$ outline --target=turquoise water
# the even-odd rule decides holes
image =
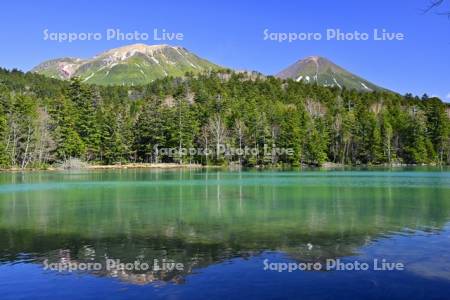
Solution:
[[[447,170],[429,169],[391,171],[256,171],[230,172],[215,170],[126,170],[108,171],[0,173],[0,293],[3,299],[147,299],[151,298],[184,299],[246,298],[251,299],[333,299],[355,298],[376,299],[387,296],[391,299],[447,299],[450,291],[450,174]],[[326,268],[327,262],[365,263],[370,267],[366,270],[339,270]],[[272,267],[308,263],[322,265],[320,270],[281,271]],[[45,267],[64,263],[81,266],[95,263],[98,269],[62,271]],[[151,266],[148,270],[123,270],[116,266],[106,267],[110,260]],[[374,260],[404,265],[403,270],[374,270]],[[165,262],[182,266],[178,269],[154,270],[155,260],[160,267]]]

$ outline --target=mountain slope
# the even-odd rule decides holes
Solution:
[[[135,85],[148,83],[158,78],[169,76],[182,76],[187,72],[191,72],[198,73],[214,69],[219,69],[219,66],[197,56],[186,49],[178,46],[136,44],[108,50],[90,59],[68,58],[53,59],[42,63],[35,67],[31,71],[55,78],[64,79],[68,79],[77,76],[83,79],[84,82],[104,85],[113,84],[124,85],[122,84]]]
[[[299,81],[310,83],[316,83],[325,86],[336,86],[340,88],[345,87],[349,89],[354,89],[360,91],[366,91],[368,92],[378,90],[386,90],[360,77],[349,72],[325,58],[317,56],[311,56],[301,60],[300,60],[277,74],[276,77],[284,79],[290,78]]]

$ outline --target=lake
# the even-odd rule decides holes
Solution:
[[[447,169],[419,168],[415,169],[333,171],[226,171],[209,169],[201,170],[130,170],[0,173],[0,299],[9,299],[319,299],[448,299],[450,291],[450,173]]]

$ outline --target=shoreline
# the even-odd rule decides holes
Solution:
[[[0,167],[0,172],[10,172],[33,171],[52,171],[89,170],[103,170],[136,169],[196,169],[214,167],[216,166],[206,166],[199,164],[188,164],[166,163],[126,163],[128,164],[106,165],[88,165],[78,168],[62,168],[58,167],[50,166],[46,168],[9,168],[5,169]]]
[[[0,168],[0,172],[12,172],[45,171],[61,171],[102,170],[138,169],[159,169],[163,170],[176,169],[194,169],[217,168],[224,168],[233,170],[238,169],[253,169],[257,170],[272,169],[280,169],[289,168],[329,170],[351,168],[389,168],[391,169],[409,167],[448,167],[448,165],[428,164],[399,164],[365,165],[350,165],[327,162],[320,166],[314,165],[302,165],[297,167],[277,166],[256,166],[250,167],[227,165],[229,166],[215,165],[187,164],[167,163],[133,163],[109,165],[86,165],[76,168],[65,168],[53,166],[49,166],[45,168]]]
[[[85,169],[89,170],[108,169],[178,169],[191,168],[195,168],[195,169],[208,167],[209,166],[204,166],[200,164],[187,164],[167,163],[127,163],[129,164],[113,165],[88,165]]]

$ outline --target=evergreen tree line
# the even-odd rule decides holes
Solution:
[[[69,82],[46,78],[40,75],[0,69],[0,164],[3,168],[14,167],[43,167],[75,157],[92,163],[107,164],[134,162],[169,162],[215,164],[237,163],[248,166],[285,164],[295,166],[302,164],[320,165],[326,162],[349,164],[450,164],[450,107],[436,98],[403,96],[390,92],[361,93],[351,90],[328,87],[243,73],[237,74],[230,71],[200,75],[187,74],[184,78],[165,78],[144,86],[135,87],[113,86],[106,87],[88,85],[76,78]],[[293,149],[291,154],[282,153],[266,156],[261,152],[242,155],[216,153],[220,146],[231,149]],[[159,150],[164,148],[181,149],[197,148],[211,150],[204,153],[187,153],[171,156]]]

